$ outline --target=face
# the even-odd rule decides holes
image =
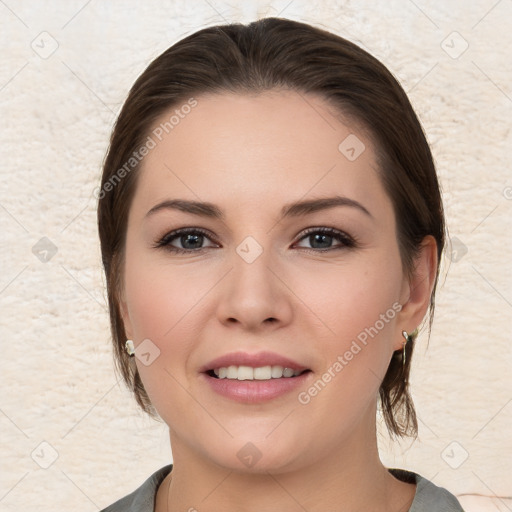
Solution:
[[[152,130],[156,144],[144,158],[128,220],[122,308],[127,335],[141,348],[135,362],[150,399],[170,429],[173,451],[187,451],[218,465],[240,471],[282,471],[298,468],[333,453],[356,436],[371,436],[375,420],[376,396],[394,350],[402,348],[401,330],[416,327],[403,324],[410,287],[402,269],[392,205],[378,176],[375,154],[369,139],[354,126],[342,124],[321,98],[282,90],[256,96],[225,94],[196,97],[197,105],[166,132]],[[164,202],[179,200],[213,204],[190,211]],[[273,366],[291,367],[299,376],[272,378]],[[344,198],[335,203],[316,203],[316,207],[290,207],[293,203],[317,201],[328,198]],[[219,379],[205,371],[230,366],[227,378]],[[155,124],[155,129],[173,115],[174,108]],[[247,455],[260,460],[252,467]],[[233,358],[217,362],[213,360],[227,355]],[[251,373],[256,380],[242,380]]]

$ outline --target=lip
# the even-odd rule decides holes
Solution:
[[[275,366],[280,366],[293,369],[295,371],[301,371],[309,369],[309,368],[291,359],[273,352],[265,351],[252,354],[238,351],[226,354],[210,361],[198,370],[202,373],[218,368],[233,366],[248,366],[252,367]]]
[[[310,370],[296,377],[272,379],[266,380],[245,380],[241,381],[232,379],[217,379],[203,372],[199,376],[200,380],[210,387],[211,390],[218,394],[235,402],[249,404],[259,404],[288,394],[293,391],[298,392],[300,388],[305,389],[310,383],[313,374]]]

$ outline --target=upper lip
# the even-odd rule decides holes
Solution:
[[[291,359],[273,352],[265,351],[252,354],[244,352],[232,352],[219,357],[212,360],[200,368],[200,372],[205,372],[222,367],[237,366],[263,367],[264,366],[280,366],[298,371],[302,371],[308,368]]]

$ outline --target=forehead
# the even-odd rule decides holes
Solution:
[[[142,160],[136,195],[138,201],[150,208],[155,201],[166,199],[169,194],[227,204],[234,201],[248,208],[262,209],[263,199],[267,207],[275,203],[276,210],[283,203],[303,197],[343,194],[358,200],[369,196],[375,200],[385,200],[382,187],[376,171],[375,153],[370,140],[356,124],[340,120],[340,115],[319,96],[291,91],[271,91],[256,95],[228,93],[197,96],[191,106],[190,100],[174,106],[166,112],[154,123],[150,135],[155,145]]]

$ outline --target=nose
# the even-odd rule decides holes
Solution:
[[[291,321],[293,314],[293,293],[286,284],[285,270],[269,250],[264,249],[254,260],[245,257],[243,251],[238,252],[234,251],[231,261],[231,270],[223,281],[217,312],[219,321],[228,327],[237,325],[245,330],[253,332],[264,330],[272,330],[282,327]]]

